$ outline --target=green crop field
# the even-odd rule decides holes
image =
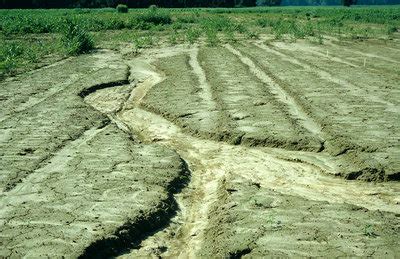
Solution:
[[[166,38],[173,44],[186,42],[193,43],[199,40],[205,40],[212,44],[227,41],[234,41],[244,38],[256,38],[266,34],[273,35],[275,40],[293,41],[304,38],[322,44],[324,36],[333,36],[342,39],[362,40],[369,39],[389,40],[395,38],[400,26],[400,6],[380,6],[376,7],[357,7],[353,8],[335,7],[276,7],[272,8],[262,7],[233,9],[229,8],[157,9],[159,10],[132,9],[127,13],[118,13],[113,9],[68,9],[46,10],[0,10],[0,23],[1,39],[0,60],[1,76],[10,75],[36,67],[41,66],[51,60],[58,59],[72,52],[62,44],[62,36],[66,29],[66,20],[71,22],[95,40],[94,45],[98,47],[115,43],[134,42],[141,48],[159,42],[157,38],[162,37]]]

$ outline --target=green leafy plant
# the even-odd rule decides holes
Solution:
[[[94,43],[92,37],[79,25],[75,22],[70,19],[65,19],[65,25],[62,36],[61,40],[64,47],[67,53],[71,55],[77,55],[89,52],[91,50],[94,48]]]

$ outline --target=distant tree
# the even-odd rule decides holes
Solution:
[[[234,3],[235,1],[235,6],[239,7],[252,6],[256,6],[256,0],[235,0]]]
[[[356,4],[357,0],[341,0],[342,5],[347,7],[351,7],[349,6]]]
[[[277,6],[281,5],[282,0],[257,0],[256,2],[257,6]]]

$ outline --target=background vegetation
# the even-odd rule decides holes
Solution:
[[[124,4],[131,8],[146,8],[152,5],[156,5],[160,7],[176,8],[189,7],[235,7],[271,5],[340,5],[342,0],[0,0],[1,7],[4,8],[100,8],[111,7],[115,8],[119,4]],[[382,5],[396,4],[400,4],[400,0],[358,0],[357,3],[365,5],[373,5],[378,4]]]
[[[154,7],[145,9],[131,9],[118,12],[116,8],[90,9],[15,10],[0,10],[0,77],[11,75],[45,65],[68,56],[85,53],[94,48],[118,48],[132,46],[137,50],[159,44],[193,44],[200,41],[213,46],[226,42],[234,42],[246,39],[258,39],[267,37],[271,40],[295,41],[299,39],[305,39],[318,44],[323,44],[326,37],[334,37],[340,40],[356,40],[379,39],[384,41],[399,38],[400,18],[400,6],[381,6],[377,7],[358,7],[354,8],[336,7],[287,7],[215,8],[167,9]]]

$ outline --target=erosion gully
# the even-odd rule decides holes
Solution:
[[[158,114],[147,111],[141,107],[142,100],[151,87],[165,79],[164,74],[151,65],[156,59],[186,52],[190,55],[193,72],[198,76],[202,89],[201,96],[209,97],[210,93],[205,75],[197,59],[198,47],[189,48],[169,48],[150,51],[126,61],[129,66],[132,80],[130,84],[116,86],[99,90],[86,97],[85,101],[100,111],[107,114],[120,129],[140,137],[143,142],[155,142],[174,150],[186,161],[191,172],[191,181],[181,193],[174,195],[180,209],[169,224],[143,241],[138,249],[133,249],[122,257],[142,256],[193,257],[201,248],[204,231],[208,226],[209,209],[213,203],[217,201],[217,193],[224,179],[237,175],[239,179],[245,179],[255,182],[264,188],[272,189],[279,193],[299,196],[310,200],[352,204],[370,209],[399,213],[398,198],[396,194],[399,190],[387,183],[373,183],[348,181],[332,176],[336,169],[326,154],[294,151],[273,148],[251,148],[239,145],[235,146],[220,142],[197,138],[183,132],[180,128]],[[248,65],[256,76],[268,81],[261,70],[230,45],[225,47],[238,56],[244,64]],[[278,93],[277,98],[286,100],[294,112],[300,117],[304,117],[302,111],[284,90],[276,89]],[[311,120],[303,120],[309,130],[319,136],[319,126]],[[130,94],[123,96],[114,89],[119,87],[128,88]]]

